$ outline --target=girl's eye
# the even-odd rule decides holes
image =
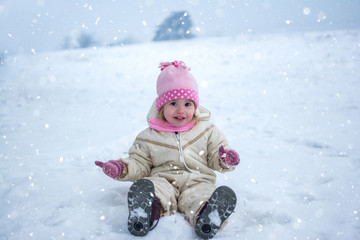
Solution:
[[[170,105],[175,106],[176,106],[176,102],[170,102]]]
[[[193,105],[189,102],[184,104],[186,105],[184,106],[189,107]]]

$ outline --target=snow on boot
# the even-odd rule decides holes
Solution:
[[[128,225],[128,229],[131,234],[137,236],[144,236],[157,225],[157,222],[153,228],[150,228],[155,220],[159,221],[160,216],[160,212],[161,206],[159,200],[155,197],[154,190],[154,186],[152,182],[148,180],[144,179],[140,179],[135,182],[130,188],[128,194],[128,204],[129,210]]]
[[[226,186],[221,186],[215,190],[205,206],[200,210],[196,223],[195,227],[195,231],[198,236],[203,239],[212,239],[224,222],[231,214],[234,210],[236,205],[236,195],[232,189]]]

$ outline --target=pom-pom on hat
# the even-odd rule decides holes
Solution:
[[[193,101],[195,105],[195,109],[197,109],[199,104],[198,89],[197,83],[193,76],[189,73],[190,69],[186,66],[184,62],[180,61],[176,61],[172,62],[161,62],[159,68],[162,70],[157,80],[157,93],[158,97],[156,100],[156,107],[157,111],[160,111],[161,107],[167,103],[173,100],[180,99],[188,99]]]

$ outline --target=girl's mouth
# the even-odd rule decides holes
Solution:
[[[176,120],[184,120],[186,118],[184,117],[175,117]]]

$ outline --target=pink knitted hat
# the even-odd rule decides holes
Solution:
[[[161,62],[159,68],[162,70],[157,80],[157,91],[158,97],[156,101],[156,107],[159,112],[161,107],[170,101],[177,99],[189,99],[193,101],[195,105],[195,109],[197,109],[199,104],[198,89],[197,83],[193,76],[189,73],[190,69],[186,66],[184,62],[180,61],[176,61],[172,62]]]

